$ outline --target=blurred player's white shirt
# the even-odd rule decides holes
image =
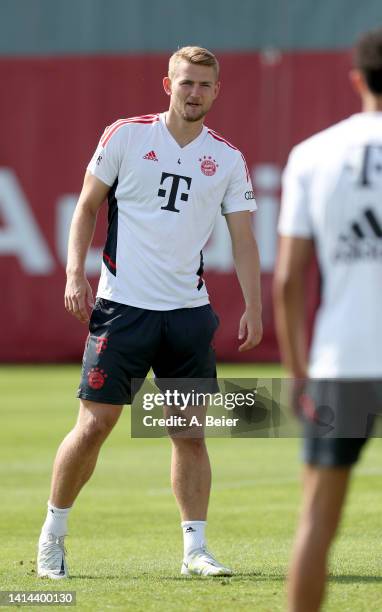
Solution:
[[[279,234],[314,239],[322,278],[322,301],[316,318],[308,374],[315,378],[351,377],[370,378],[382,376],[382,112],[357,114],[310,138],[294,148],[291,153],[284,173],[282,206],[279,224]]]
[[[243,155],[219,135],[204,126],[200,135],[185,147],[179,146],[166,127],[165,113],[117,121],[106,129],[88,168],[91,173],[112,188],[109,193],[109,226],[97,296],[133,306],[153,310],[168,310],[185,307],[197,307],[208,303],[208,295],[203,278],[203,261],[202,250],[210,236],[219,210],[223,214],[256,209],[250,177]]]

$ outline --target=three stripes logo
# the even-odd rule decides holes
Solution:
[[[367,208],[363,212],[359,220],[355,221],[350,224],[349,233],[339,235],[339,244],[334,254],[334,262],[348,262],[358,260],[382,259],[382,226],[375,213],[371,208]]]
[[[154,150],[152,150],[147,153],[147,154],[143,156],[143,159],[154,161],[158,162],[159,161]]]

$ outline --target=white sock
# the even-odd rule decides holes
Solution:
[[[206,521],[183,521],[181,524],[183,532],[184,540],[184,558],[187,558],[190,554],[190,553],[196,549],[204,547],[206,543],[205,540],[205,533]]]
[[[51,533],[56,536],[59,537],[67,534],[67,520],[71,507],[62,509],[54,506],[48,501],[48,507],[47,516],[44,524],[42,528],[42,532],[46,534]]]

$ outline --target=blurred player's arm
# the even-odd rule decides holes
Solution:
[[[239,347],[240,352],[248,350],[254,347],[260,343],[263,334],[261,314],[262,310],[261,299],[260,265],[257,245],[253,234],[251,216],[250,211],[243,211],[239,212],[233,212],[225,215],[226,220],[230,234],[232,245],[232,251],[236,272],[241,288],[245,304],[245,311],[241,318],[239,328],[239,340],[246,339]]]
[[[86,256],[94,234],[98,211],[111,188],[87,171],[85,175],[83,186],[72,220],[69,236],[67,266],[66,270],[67,278],[65,293],[65,307],[68,312],[85,324],[90,320],[86,303],[92,308],[93,304],[93,297],[91,288],[85,273],[85,264]]]
[[[307,374],[307,348],[305,328],[305,300],[304,296],[306,285],[306,278],[307,268],[311,260],[313,252],[313,239],[289,236],[281,236],[279,244],[278,256],[274,275],[273,294],[276,330],[283,362],[289,373],[295,378],[305,378]]]

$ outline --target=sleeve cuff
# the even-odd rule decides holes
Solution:
[[[88,165],[87,168],[88,171],[94,176],[105,184],[110,187],[113,185],[114,181],[110,182],[110,179],[104,177],[104,176],[97,172],[95,170],[92,166]]]

